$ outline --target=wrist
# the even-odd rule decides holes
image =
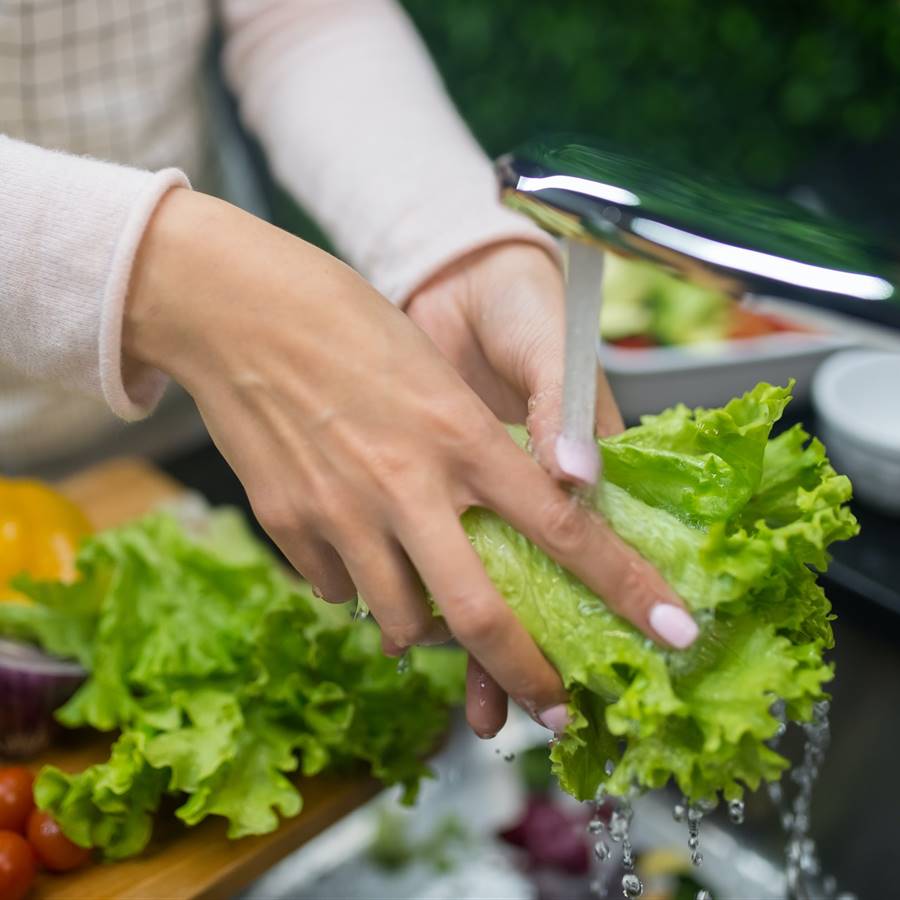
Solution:
[[[184,189],[173,189],[161,198],[144,232],[134,262],[125,303],[122,334],[123,368],[137,364],[150,366],[180,380],[180,362],[186,359],[185,351],[192,339],[193,318],[199,313],[196,308],[204,299],[203,279],[198,277],[205,266],[200,256],[211,251],[210,240],[224,224],[218,220],[227,215],[227,205],[205,195]]]

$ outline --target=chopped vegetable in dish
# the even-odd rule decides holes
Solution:
[[[623,258],[608,252],[605,261],[600,329],[603,340],[620,349],[644,349],[663,346],[679,346],[758,337],[784,332],[810,332],[808,327],[771,314],[749,309],[721,292],[681,280],[657,265]]]

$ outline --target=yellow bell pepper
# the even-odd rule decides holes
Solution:
[[[15,576],[25,572],[38,579],[71,582],[76,576],[75,559],[80,541],[92,532],[90,522],[77,505],[49,486],[34,480],[0,478],[0,602],[21,602],[27,600],[24,596],[10,587],[9,582]]]

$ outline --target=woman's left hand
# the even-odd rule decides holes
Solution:
[[[518,241],[487,246],[452,264],[415,293],[407,307],[408,315],[420,326],[500,420],[508,423],[526,421],[536,456],[544,468],[557,479],[574,484],[590,482],[596,473],[596,447],[585,448],[583,454],[558,453],[557,440],[560,434],[565,330],[564,280],[556,262],[538,246]],[[480,720],[485,734],[497,729],[491,726],[505,719],[506,697],[474,661],[470,661],[469,683],[491,683],[490,700],[479,710],[469,703],[469,716]],[[624,425],[605,377],[598,366],[596,428],[599,436],[620,432]]]

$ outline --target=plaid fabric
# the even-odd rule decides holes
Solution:
[[[0,132],[42,146],[151,169],[178,166],[194,177],[202,171],[207,153],[207,130],[201,71],[213,21],[211,0],[0,0]]]

